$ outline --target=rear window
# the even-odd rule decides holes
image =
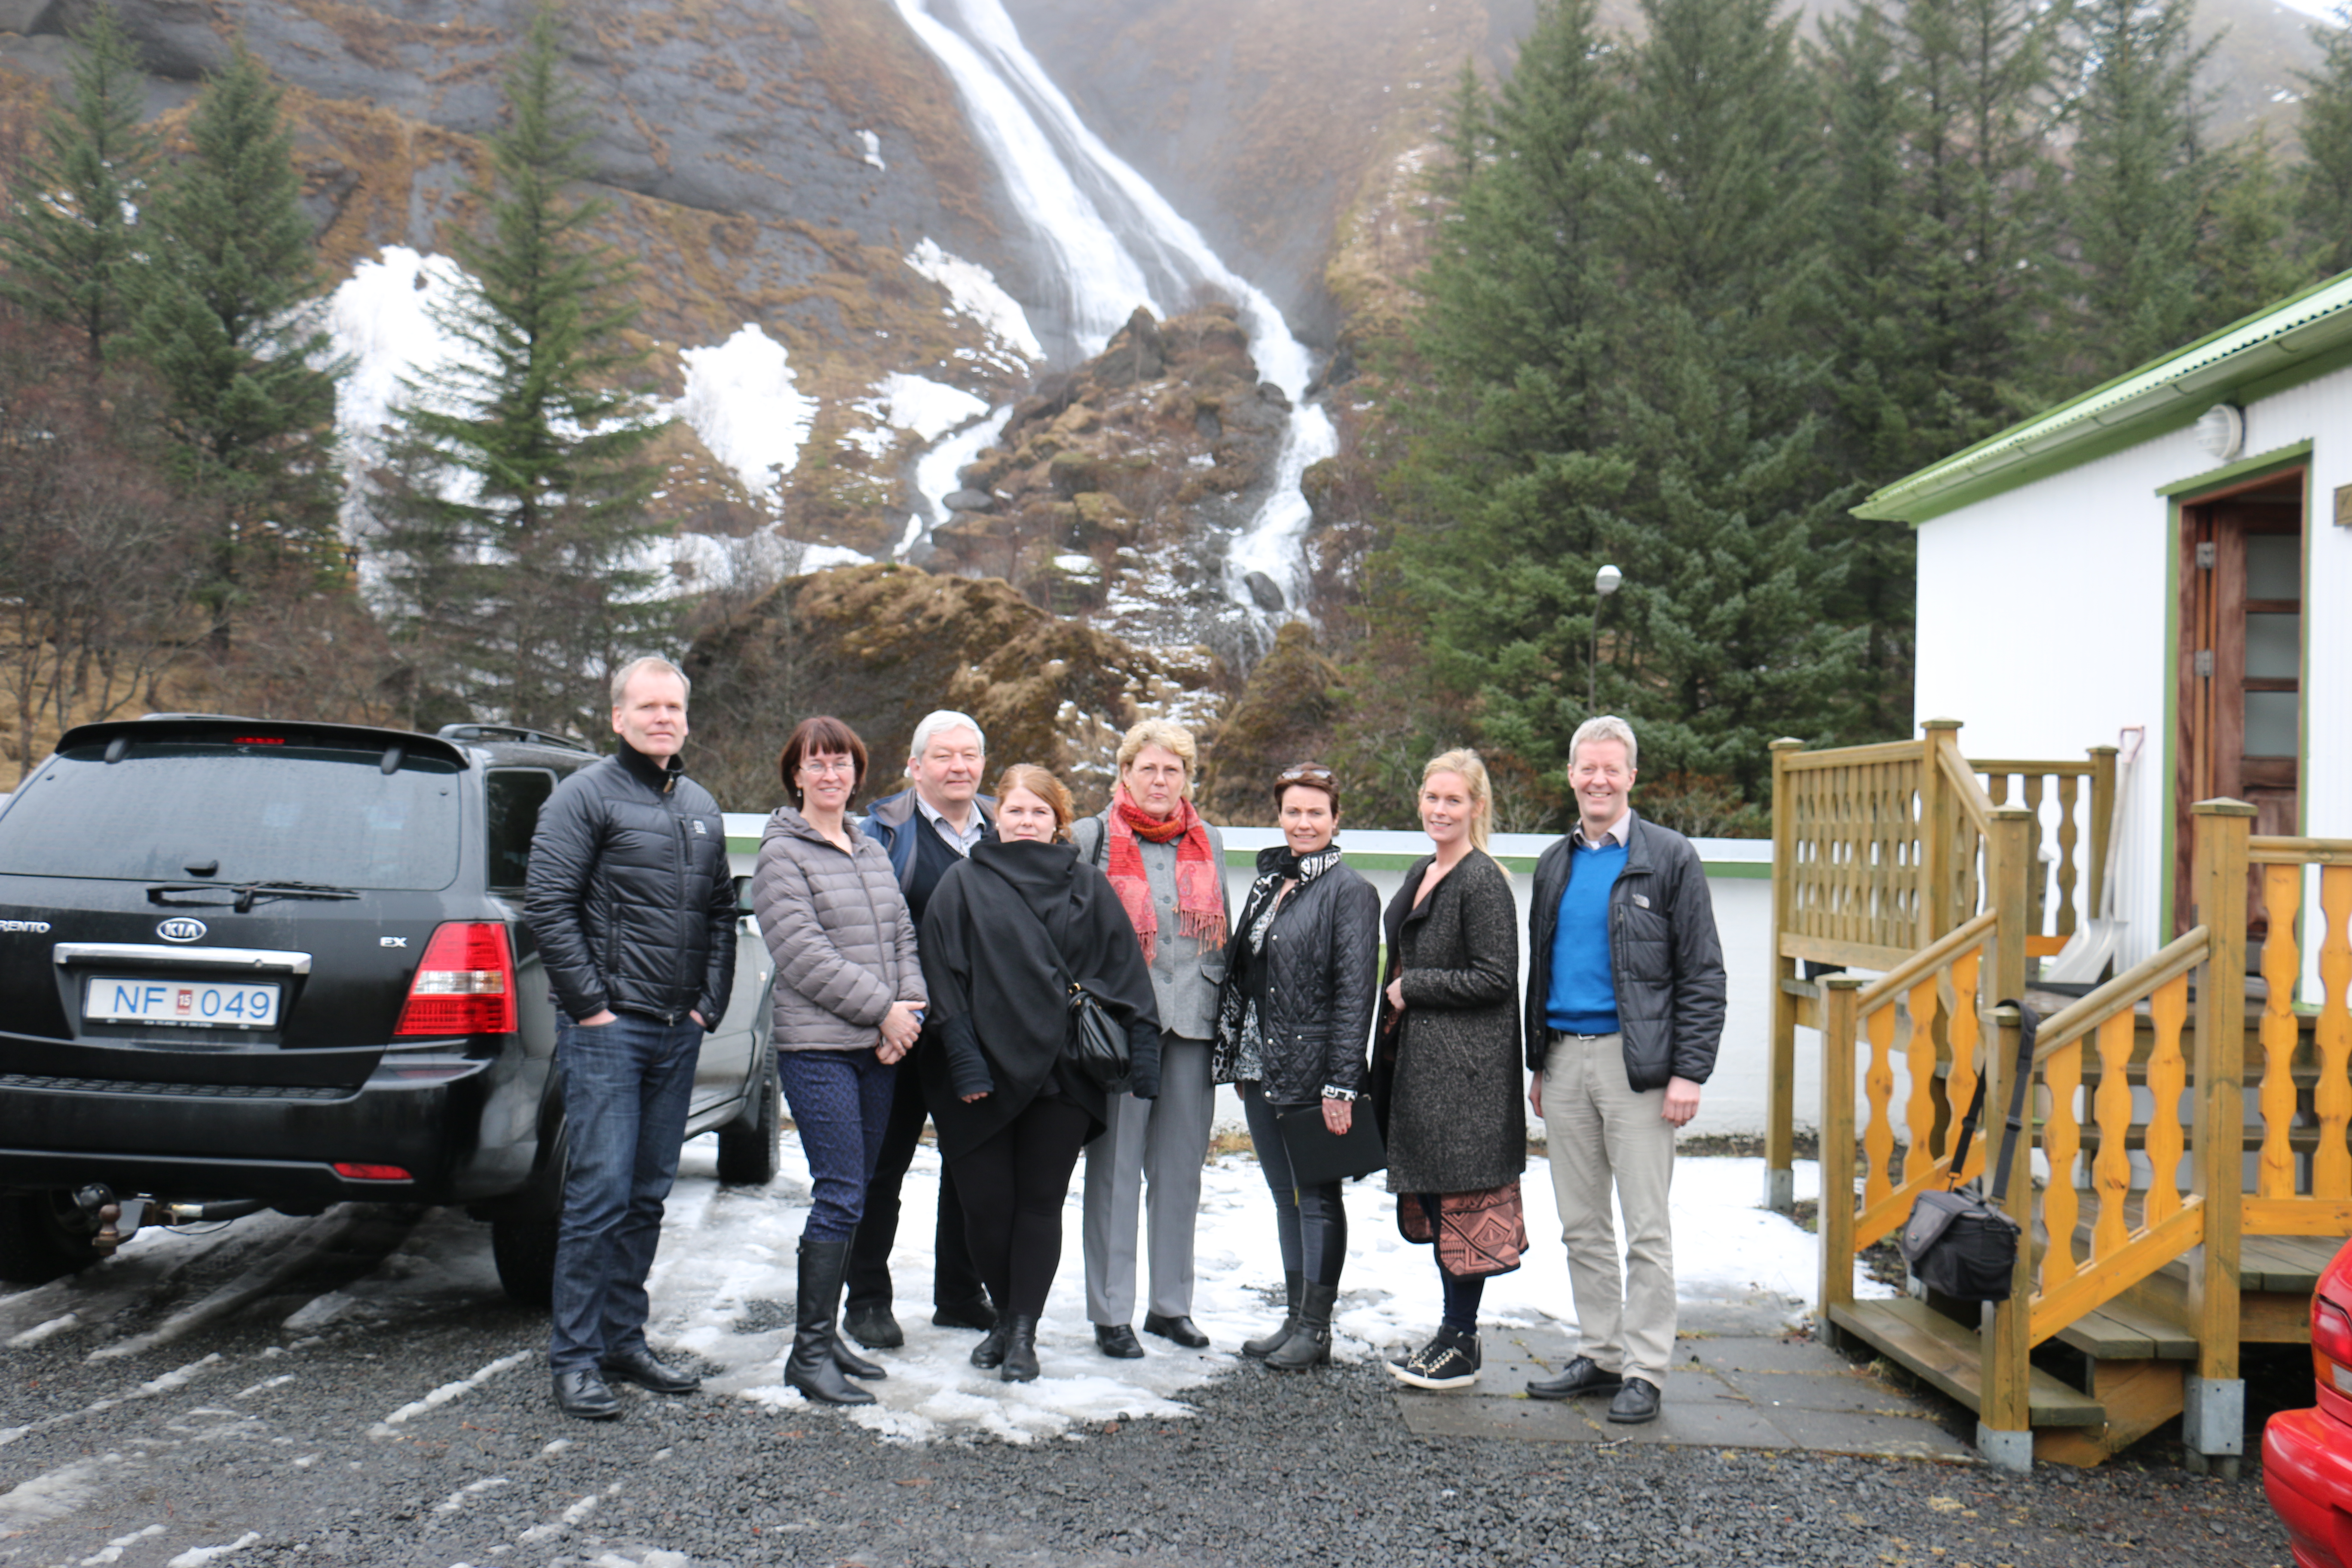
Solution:
[[[456,764],[444,758],[410,757],[387,775],[381,751],[161,739],[131,741],[114,763],[95,747],[65,753],[14,795],[0,820],[0,873],[150,881],[299,881],[361,889],[438,889],[456,879],[460,852],[460,800]]]

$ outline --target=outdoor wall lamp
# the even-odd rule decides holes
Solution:
[[[1598,634],[1601,605],[1620,586],[1623,574],[1614,564],[1604,564],[1597,571],[1594,582],[1596,600],[1592,628],[1591,655],[1588,670],[1588,717],[1597,713]]]
[[[2227,403],[2216,403],[2195,422],[2194,435],[2197,444],[2218,461],[2228,462],[2239,454],[2244,439],[2244,417],[2242,410]]]

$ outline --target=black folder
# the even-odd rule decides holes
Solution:
[[[1355,1102],[1349,1132],[1334,1136],[1325,1124],[1320,1104],[1281,1113],[1276,1120],[1297,1186],[1318,1185],[1360,1177],[1385,1168],[1385,1152],[1370,1102],[1360,1100]]]

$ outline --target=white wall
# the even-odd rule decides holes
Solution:
[[[2220,467],[2183,429],[1929,521],[1918,531],[1916,719],[1961,719],[1960,746],[1966,755],[2072,759],[2132,724],[2147,726],[2147,743],[2128,790],[2119,899],[2127,923],[2123,963],[2152,952],[2170,926],[2160,906],[2162,837],[2174,787],[2165,773],[2167,695],[2175,676],[2164,655],[2174,605],[2167,588],[2168,562],[2179,546],[2168,500],[2158,490]],[[2307,835],[2352,837],[2352,530],[2335,526],[2334,491],[2352,476],[2352,371],[2340,371],[2246,408],[2246,456],[2312,441],[2305,612],[2305,711],[2310,761],[2301,803]]]
[[[1701,839],[1696,842],[1709,870],[1709,885],[1727,963],[1728,989],[1727,1024],[1716,1069],[1694,1129],[1701,1132],[1760,1133],[1764,1129],[1768,1086],[1770,964],[1770,882],[1755,872],[1770,863],[1767,841]],[[1400,888],[1412,860],[1427,852],[1427,839],[1415,832],[1358,832],[1342,834],[1341,844],[1385,904]],[[1526,931],[1533,859],[1551,839],[1541,836],[1496,835],[1492,849],[1509,871],[1519,911],[1522,986],[1527,967]],[[1250,883],[1255,853],[1278,837],[1273,828],[1223,828],[1227,848],[1226,884],[1236,915]],[[730,814],[726,821],[734,871],[749,876],[764,818],[757,814]],[[1797,1105],[1798,1124],[1812,1126],[1818,1115],[1818,1065],[1801,1059]],[[1229,1089],[1220,1089],[1218,1125],[1240,1127],[1241,1109]]]

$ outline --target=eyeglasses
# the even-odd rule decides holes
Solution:
[[[844,754],[822,757],[804,757],[800,763],[801,771],[807,774],[824,776],[838,774],[855,776],[856,769],[855,760]]]

